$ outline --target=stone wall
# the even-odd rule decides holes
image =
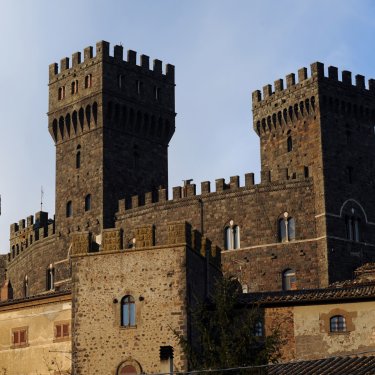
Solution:
[[[294,330],[294,306],[289,306],[287,307],[268,307],[264,309],[265,335],[270,335],[275,334],[279,335],[280,341],[281,344],[279,348],[281,357],[280,358],[281,361],[290,361],[296,359],[296,340]]]
[[[117,216],[116,226],[124,231],[124,246],[131,246],[135,228],[144,224],[154,225],[156,245],[165,243],[167,237],[166,222],[183,218],[191,224],[193,229],[202,233],[202,228],[205,237],[211,241],[212,247],[222,250],[222,262],[224,271],[239,278],[243,284],[247,284],[250,291],[269,290],[281,290],[281,275],[284,270],[291,268],[296,270],[299,288],[325,286],[328,278],[326,269],[319,267],[317,248],[320,240],[316,238],[315,226],[314,193],[311,179],[302,179],[243,186],[235,185],[221,190],[218,185],[215,192],[204,192],[200,195],[192,194],[186,197],[176,196],[170,201],[160,199],[158,203],[142,205],[128,210],[124,202],[120,202],[120,210]],[[285,211],[296,220],[296,237],[293,241],[281,243],[278,238],[278,220]],[[232,220],[240,229],[240,248],[235,250],[225,250],[225,228]],[[195,190],[195,185],[188,185],[188,189]]]

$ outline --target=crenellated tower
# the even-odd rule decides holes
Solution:
[[[167,64],[165,73],[163,73],[161,60],[154,60],[151,69],[148,55],[141,55],[138,66],[136,51],[128,51],[126,60],[123,59],[123,47],[117,44],[111,57],[108,42],[102,41],[97,43],[95,57],[92,46],[85,48],[82,62],[80,52],[73,53],[71,66],[68,58],[61,59],[60,70],[55,62],[49,66],[49,131],[56,145],[56,229],[58,233],[68,234],[73,231],[86,230],[98,235],[103,228],[113,227],[118,200],[161,187],[168,188],[168,144],[175,130],[174,77],[174,66]]]
[[[323,63],[312,63],[310,77],[306,68],[298,70],[298,83],[293,73],[286,76],[286,88],[282,79],[275,81],[273,90],[271,84],[263,87],[263,97],[259,89],[253,93],[253,126],[260,138],[261,150],[262,181],[273,182],[284,179],[292,180],[299,176],[311,177],[313,181],[315,200],[316,231],[320,244],[321,271],[328,267],[329,282],[351,278],[354,268],[366,261],[373,261],[373,249],[375,245],[375,168],[375,80],[370,79],[366,88],[364,76],[357,74],[353,85],[351,72],[343,70],[341,81],[338,77],[338,68],[330,66],[326,76]]]

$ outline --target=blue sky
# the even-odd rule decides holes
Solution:
[[[0,62],[0,193],[2,197],[2,215],[0,219],[0,253],[8,252],[9,224],[40,210],[40,187],[44,188],[44,209],[54,215],[54,184],[55,163],[54,146],[47,129],[48,89],[48,65],[102,39],[114,44],[122,43],[125,49],[132,49],[176,66],[176,131],[169,148],[169,187],[180,185],[183,179],[193,178],[198,185],[203,181],[239,175],[242,183],[245,172],[255,172],[258,180],[260,167],[258,139],[252,130],[251,107],[251,92],[315,61],[325,62],[326,67],[333,65],[370,78],[375,77],[375,50],[374,46],[375,18],[375,2],[362,0],[150,0],[65,0],[61,2],[49,0],[0,0],[1,57]]]

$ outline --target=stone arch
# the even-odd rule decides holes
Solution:
[[[78,124],[77,115],[77,111],[73,111],[72,116],[72,122],[75,134],[77,134],[77,122]]]
[[[54,140],[57,141],[58,132],[57,128],[58,128],[57,120],[55,118],[52,123],[52,128]]]
[[[367,215],[363,207],[357,200],[350,198],[343,203],[340,209],[340,217],[342,217],[347,206],[353,206],[353,203],[357,206],[362,213],[364,218],[365,218],[366,224],[368,221]]]
[[[79,110],[78,115],[79,121],[81,128],[82,131],[84,127],[84,111],[82,107]]]
[[[59,121],[59,128],[61,139],[64,139],[64,120],[63,116],[60,116]]]
[[[143,372],[140,363],[134,359],[133,358],[129,357],[118,366],[117,370],[116,375],[124,375],[129,374],[127,375],[136,374],[140,374]],[[136,372],[131,372],[132,370],[133,368]]]
[[[97,113],[98,109],[97,102],[94,102],[92,108],[93,119],[96,126],[97,122]]]
[[[65,124],[68,137],[70,137],[70,130],[71,120],[69,112],[65,117]]]
[[[85,111],[86,118],[86,122],[88,126],[88,128],[90,128],[91,122],[91,106],[89,105],[87,105]]]

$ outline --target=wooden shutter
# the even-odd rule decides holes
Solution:
[[[62,336],[62,327],[59,323],[57,326],[56,324],[56,338],[61,338]]]
[[[62,329],[63,333],[62,336],[65,337],[69,337],[69,324],[64,324],[62,325],[63,331]]]

